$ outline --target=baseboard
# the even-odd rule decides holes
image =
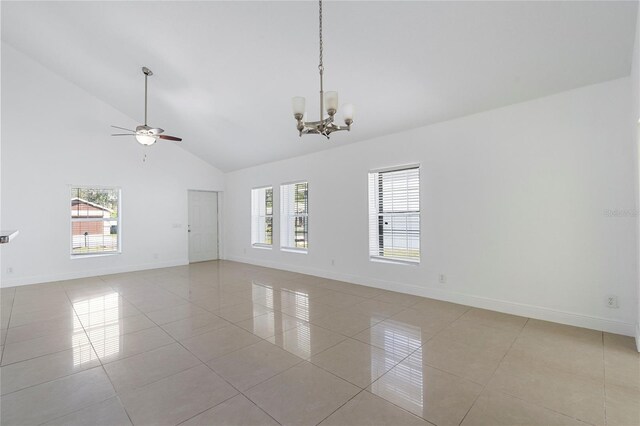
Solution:
[[[240,256],[227,256],[228,260],[306,274],[389,290],[440,300],[521,316],[618,334],[630,336],[636,336],[636,342],[640,341],[640,333],[634,324],[620,321],[570,312],[556,310],[544,307],[519,303],[456,292],[444,289],[421,287],[405,283],[371,278],[366,278],[361,276],[274,262],[266,262]]]
[[[637,324],[636,325],[636,329],[635,336],[636,346],[639,353],[640,351],[640,323],[639,323]]]
[[[176,259],[174,260],[134,265],[130,265],[115,267],[92,269],[64,273],[40,275],[23,277],[19,277],[12,279],[3,279],[0,287],[2,288],[49,282],[83,278],[120,273],[131,272],[143,270],[155,269],[185,265],[189,263],[187,259]]]

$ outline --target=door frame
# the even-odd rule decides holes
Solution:
[[[223,240],[221,232],[223,228],[222,208],[223,200],[223,192],[214,190],[204,189],[188,189],[187,191],[186,209],[187,227],[187,239],[186,241],[187,257],[188,264],[195,263],[200,263],[198,262],[191,262],[190,255],[190,246],[189,223],[190,219],[189,210],[190,206],[189,199],[189,192],[205,192],[217,194],[217,220],[216,224],[217,232],[217,237],[218,259],[215,260],[223,260]]]

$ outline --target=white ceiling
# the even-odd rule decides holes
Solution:
[[[352,132],[335,134],[329,142],[319,136],[298,137],[290,105],[292,95],[306,96],[308,116],[313,120],[318,115],[317,34],[317,2],[307,2],[10,2],[2,1],[2,40],[131,117],[130,123],[107,123],[99,132],[111,133],[110,124],[132,127],[143,121],[143,78],[139,67],[146,65],[156,73],[150,80],[149,125],[163,127],[168,134],[184,137],[183,147],[224,171],[228,171],[333,147],[514,103],[630,74],[637,2],[325,2],[325,89],[338,89],[341,103],[352,102],[357,106]]]

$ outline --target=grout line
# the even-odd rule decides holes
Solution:
[[[505,352],[490,376],[487,381],[483,384],[483,388],[478,394],[469,408],[463,417],[459,424],[463,423],[469,413],[476,404],[479,398],[487,389],[488,385],[493,377],[494,377],[497,371],[500,367],[509,352],[510,352],[517,340],[520,336],[528,323],[529,320],[528,317],[523,326],[513,340],[509,346],[509,347]]]
[[[328,370],[321,366],[312,363],[312,364],[345,381],[359,388],[361,390],[356,394],[350,398],[324,418],[317,424],[317,426],[357,396],[363,392],[370,392],[366,390],[388,373],[389,373],[400,364],[410,358],[413,354],[419,350],[421,350],[425,343],[435,336],[434,334],[421,345],[415,349],[409,352],[406,356],[396,363],[388,370],[364,388],[349,381]],[[430,424],[435,425],[431,422],[421,416],[417,416],[404,408],[373,393],[370,394],[382,399],[387,402],[411,415],[423,420]],[[386,350],[377,347],[368,343],[353,339],[354,340],[361,343],[366,344],[374,348],[380,349],[386,352]],[[397,356],[394,352],[390,354]],[[344,340],[339,343],[345,342]]]
[[[243,393],[217,373],[207,364],[207,361],[204,361],[186,347],[183,344],[183,343],[172,336],[165,331],[165,333],[171,337],[174,341],[198,360],[202,364],[212,371],[215,374],[237,391],[238,393]],[[189,368],[162,378],[158,380],[148,383],[142,386],[134,389],[140,389],[147,386],[151,384],[180,373],[185,371],[189,369],[197,367],[198,366],[194,366]],[[231,326],[235,326],[239,329],[247,332],[249,331],[245,330],[224,318],[210,312],[211,313],[228,322],[229,324],[224,326],[217,329],[211,330],[209,331],[215,331],[222,328]],[[229,354],[222,355],[219,357],[223,357],[235,352],[246,348],[254,344],[260,343],[261,342],[256,342],[230,352]],[[162,327],[157,323],[150,318],[145,313],[141,311],[143,315],[144,315],[152,322],[157,326],[162,329]],[[249,332],[251,335],[255,336],[261,340],[259,341],[266,341],[266,339],[261,338],[261,337]],[[218,405],[218,403],[212,407],[210,407],[203,411],[203,412],[208,410]],[[202,333],[197,335],[206,334],[208,332]],[[189,339],[196,336],[191,336],[187,339]],[[188,301],[192,304],[193,302]],[[180,319],[176,321],[181,321]],[[129,301],[129,303],[133,303]],[[209,360],[210,361],[213,359]]]
[[[225,378],[221,375],[216,372],[212,367],[207,364],[207,362],[203,361],[196,355],[187,348],[180,342],[176,340],[176,342],[188,352],[194,356],[197,359],[207,368],[211,371],[218,377],[226,383],[231,387],[238,393],[210,407],[203,411],[196,414],[188,419],[185,419],[182,423],[183,423],[194,417],[195,417],[225,402],[238,395],[242,395],[250,401],[255,405],[262,411],[264,412],[275,421],[279,424],[271,415],[261,408],[253,401],[246,395],[232,384]],[[228,355],[251,346],[259,343],[266,340],[256,336],[256,337],[260,338],[260,342],[257,342],[253,344],[245,346],[229,353],[219,357],[221,358]],[[255,336],[252,332],[251,334]],[[212,359],[208,361],[212,361]],[[269,380],[270,378],[265,380]]]
[[[99,361],[102,368],[114,391],[114,395],[118,400],[120,404],[132,425],[134,424],[130,414],[127,409],[125,405],[119,397],[122,393],[117,391],[116,387],[115,387],[111,378],[105,368],[105,364],[98,354],[94,347],[93,343],[89,337],[84,326],[80,321],[78,316],[78,320],[84,331],[91,346]],[[146,317],[150,322],[154,324],[164,332],[168,336],[175,341],[175,339],[150,318],[134,304],[122,295],[119,291],[115,289],[103,279],[99,277],[105,283],[124,300],[128,303],[132,304],[140,313],[135,315],[142,315]],[[119,361],[130,358],[134,356],[149,352],[153,350],[165,347],[170,345],[174,343],[169,343],[155,348],[115,360],[113,362]],[[139,389],[148,385],[146,384],[134,389]],[[118,318],[118,320],[126,318],[125,317],[121,318]],[[143,331],[148,329],[137,330],[139,331]],[[176,374],[186,370],[186,369],[179,372],[175,373]],[[73,307],[74,311],[75,313],[75,307]],[[130,332],[125,334],[131,334]],[[155,383],[155,381],[151,383]]]
[[[513,398],[523,402],[530,405],[552,412],[561,416],[573,419],[585,424],[590,425],[594,425],[587,421],[570,415],[557,410],[523,398],[517,395],[512,394],[503,390],[493,390],[493,392],[497,392],[502,394]],[[514,342],[511,346],[512,347],[518,339],[524,330],[531,318],[527,318],[527,320],[516,338]],[[506,353],[500,363],[501,364],[507,354]],[[494,375],[500,365],[496,369],[493,374]],[[510,348],[507,353],[512,349]]]
[[[66,289],[63,289],[66,296],[70,303],[76,319],[82,328],[86,338],[90,345],[94,354],[96,354],[97,360],[99,364],[94,367],[89,368],[61,376],[54,379],[35,384],[7,394],[7,395],[37,386],[55,381],[61,379],[72,376],[72,375],[99,368],[101,368],[112,388],[114,393],[110,396],[102,400],[86,405],[82,406],[76,410],[71,411],[57,417],[45,420],[42,424],[79,412],[92,406],[100,404],[112,398],[117,397],[117,393],[113,384],[102,363],[101,359],[97,357],[97,353],[90,339],[89,339],[83,324],[80,321]],[[65,350],[43,355],[41,357],[70,350],[74,347]],[[123,404],[121,404],[130,421],[131,421],[129,414],[126,411]]]
[[[10,310],[9,319],[7,323],[7,327],[5,335],[3,342],[2,350],[0,354],[0,366],[2,366],[3,357],[4,357],[5,344],[8,334],[11,323],[11,319],[13,314],[13,308],[15,301],[15,291],[14,289],[13,296],[11,303],[11,307]]]
[[[101,367],[105,375],[109,381],[115,394],[116,392],[115,387],[111,379],[107,373],[102,360],[98,354],[93,343],[88,334],[84,325],[80,320],[80,318],[76,310],[75,306],[65,289],[65,294],[71,305],[75,316],[75,318],[78,323],[82,328],[84,334],[87,340]]]
[[[244,393],[256,386],[267,381],[280,374],[284,373],[284,371],[266,379],[259,383],[249,388],[244,391],[242,391],[226,380],[223,376],[219,374],[210,366],[206,363],[204,363],[206,367],[210,369],[215,375],[219,377],[227,383],[239,393],[233,396],[241,395],[247,399],[253,404],[275,421],[276,423],[281,424],[281,423],[271,416],[267,411],[263,409]],[[303,361],[303,360],[290,367],[285,370],[286,371],[302,363]],[[206,411],[221,404],[217,404],[213,407],[211,407],[204,411]]]
[[[116,392],[116,397],[120,405],[127,416],[132,426],[134,424],[133,420],[125,405],[122,401],[119,395]]]
[[[344,403],[339,406],[325,417],[324,418],[319,421],[321,422],[316,423],[316,426],[320,424],[340,409],[352,400],[366,390],[359,387],[358,386],[359,391],[351,397],[347,399]]]
[[[532,401],[524,399],[520,396],[514,395],[502,390],[495,390],[492,392],[496,392],[523,402],[523,403],[548,411],[552,412],[562,417],[566,417],[584,424],[592,426],[598,426],[585,420],[584,420],[556,410],[556,409],[549,408]]]
[[[338,378],[351,384],[361,389],[361,390],[365,390],[375,382],[390,371],[408,358],[420,348],[417,348],[402,358],[394,353],[390,352],[391,355],[400,358],[393,366],[386,371],[373,381],[363,388],[359,385],[349,381],[348,379],[344,378],[320,365],[313,363],[310,359],[313,357],[325,352],[346,341],[350,339],[356,342],[364,344],[373,348],[383,350],[381,351],[388,352],[383,349],[377,347],[368,343],[359,341],[358,339],[347,338],[336,344],[310,357],[308,361],[311,364],[333,375]]]
[[[101,404],[110,399],[116,398],[121,405],[124,410],[124,407],[120,401],[118,396],[115,392],[114,394],[106,398],[101,400],[82,407],[57,417],[48,419],[38,425],[44,425],[51,422],[79,412],[97,405]],[[124,411],[127,416],[131,422],[131,419],[125,409]]]
[[[249,401],[262,412],[266,414],[269,418],[273,419],[274,422],[279,425],[281,425],[283,424],[278,421],[270,414],[265,410],[262,408],[246,395],[243,393],[240,394],[247,399]]]
[[[175,343],[177,344],[185,350],[195,358],[202,364],[206,367],[209,368],[203,361],[185,347],[183,344],[168,333],[158,324],[149,317],[146,313],[142,311],[133,303],[127,299],[119,293],[127,302],[135,306],[141,313],[143,315],[153,323],[173,340],[174,342],[166,345],[160,346],[163,347],[168,346]],[[181,373],[190,369],[198,367],[200,365],[195,365],[195,366],[182,370],[161,378],[145,384],[136,388],[133,388],[126,391],[127,392],[138,390],[142,389],[152,384]],[[132,424],[134,423],[124,403],[121,404],[130,420]],[[223,380],[225,379],[218,375],[214,371],[214,373]],[[150,351],[145,351],[136,355],[139,355]],[[108,378],[109,376],[105,369],[105,375],[106,373]],[[116,395],[120,395],[120,393],[116,391]],[[214,408],[212,407],[208,407],[207,409]],[[232,386],[234,389],[236,388]],[[223,403],[223,401],[219,403]],[[220,404],[216,404],[216,406],[218,405]],[[201,413],[195,414],[197,415]],[[188,419],[184,420],[187,421]],[[115,386],[114,389],[115,392]],[[157,349],[159,348],[154,348]],[[127,358],[122,358],[125,359]],[[224,401],[229,399],[229,398]]]
[[[240,395],[239,393],[238,393],[225,399],[217,404],[202,411],[198,412],[192,416],[176,424],[176,426],[178,426],[214,408],[219,406],[232,399]]]

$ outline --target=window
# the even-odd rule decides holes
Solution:
[[[306,252],[308,245],[308,182],[300,182],[281,186],[281,239],[280,243],[282,248],[302,251]]]
[[[71,255],[88,255],[95,254],[116,253],[120,251],[119,215],[120,211],[120,190],[115,188],[73,187],[70,195],[71,219]]]
[[[272,245],[273,225],[273,188],[271,187],[252,189],[252,220],[251,224],[252,240],[252,245],[269,247]]]
[[[369,173],[369,251],[371,259],[388,259],[416,263],[420,262],[420,210],[419,187],[419,166],[401,169],[373,172]]]

